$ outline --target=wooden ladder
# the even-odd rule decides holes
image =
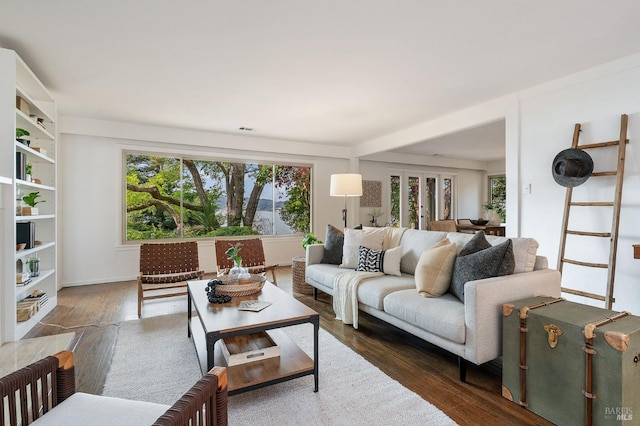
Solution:
[[[575,125],[572,148],[584,150],[618,146],[617,170],[611,171],[593,172],[590,177],[616,176],[616,183],[614,199],[612,202],[572,202],[573,187],[567,187],[566,194],[559,255],[558,260],[558,270],[562,273],[564,263],[569,263],[586,267],[601,268],[608,268],[606,294],[603,295],[562,287],[562,292],[604,301],[607,309],[611,309],[614,301],[614,285],[618,236],[624,169],[626,146],[628,142],[627,133],[628,116],[624,114],[621,116],[620,135],[619,140],[589,144],[578,146],[580,127],[579,123]],[[609,263],[593,263],[569,259],[565,257],[565,251],[567,239],[567,235],[574,235],[601,238],[610,238]],[[588,232],[568,229],[568,224],[571,207],[613,207],[611,232]]]

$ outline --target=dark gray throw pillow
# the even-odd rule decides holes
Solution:
[[[327,225],[323,257],[321,263],[334,264],[340,265],[342,262],[344,239],[344,235],[343,231],[330,224]]]
[[[457,256],[464,256],[492,247],[492,246],[487,240],[484,231],[479,231],[467,242],[461,251]]]
[[[450,288],[450,292],[464,303],[464,287],[467,282],[482,279],[507,275],[512,274],[515,268],[515,259],[512,246],[512,242],[509,238],[508,240],[498,245],[494,246],[462,256],[461,254],[455,260]]]

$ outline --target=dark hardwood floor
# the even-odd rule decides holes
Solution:
[[[335,320],[330,296],[321,293],[317,301],[313,297],[295,293],[295,297],[318,312],[321,317],[321,327],[358,353],[385,373],[439,408],[460,425],[551,425],[551,423],[511,402],[501,396],[501,368],[498,361],[480,366],[469,364],[466,384],[458,380],[457,357],[447,352],[364,313],[360,313],[358,330]],[[27,338],[75,331],[74,349],[76,366],[77,389],[83,392],[101,394],[114,349],[119,321],[137,319],[137,294],[135,281],[63,288],[58,294],[58,306],[25,337]],[[186,311],[186,296],[148,301],[143,304],[143,317],[153,316]],[[278,281],[280,288],[291,289],[291,268],[279,268]]]

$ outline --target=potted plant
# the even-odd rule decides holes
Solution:
[[[22,201],[27,205],[22,208],[22,215],[38,215],[38,209],[34,207],[38,204],[46,201],[44,200],[39,201],[36,199],[40,196],[39,192],[32,192],[22,197]]]
[[[235,275],[239,280],[244,279],[250,278],[247,268],[242,268],[242,259],[240,255],[240,251],[243,244],[238,242],[225,251],[225,253],[229,259],[233,261],[235,266],[229,271],[229,275]]]
[[[321,244],[324,242],[315,237],[313,233],[307,233],[303,238],[301,244],[302,242],[302,247],[306,250],[307,246],[313,244]]]
[[[30,276],[34,277],[39,276],[39,270],[40,260],[38,257],[34,257],[27,260],[26,263],[28,267],[30,272]]]
[[[20,128],[16,128],[16,140],[19,142],[24,144],[28,146],[30,145],[30,140],[26,137],[30,136],[30,134],[27,130]]]
[[[32,180],[32,165],[30,164],[26,164],[25,169],[25,179],[28,183],[29,182]]]

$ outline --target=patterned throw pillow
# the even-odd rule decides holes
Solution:
[[[359,248],[358,264],[357,265],[356,271],[375,272],[383,272],[384,264],[385,250],[378,250],[370,249],[361,245]]]
[[[400,261],[402,254],[402,247],[400,246],[386,250],[380,250],[370,249],[366,247],[360,246],[357,266],[356,271],[377,272],[382,272],[387,275],[401,276],[400,267]]]

